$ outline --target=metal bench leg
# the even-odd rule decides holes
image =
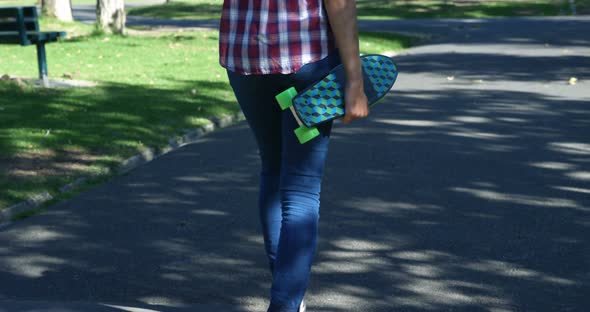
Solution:
[[[37,43],[37,53],[39,72],[39,78],[41,81],[44,87],[49,87],[48,77],[47,76],[48,74],[46,58],[45,45],[45,43]]]

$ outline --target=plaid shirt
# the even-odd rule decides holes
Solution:
[[[322,0],[224,0],[220,29],[219,44],[220,64],[229,70],[241,74],[287,74],[295,72],[304,65],[324,58],[336,47]]]

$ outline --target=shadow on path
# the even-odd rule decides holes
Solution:
[[[543,58],[496,55],[472,56],[472,61],[442,52],[399,56],[400,80],[396,90],[367,119],[345,126],[337,124],[324,183],[321,212],[319,249],[308,294],[308,310],[320,312],[453,311],[584,311],[590,304],[587,294],[590,289],[590,245],[590,158],[588,89],[582,84],[569,88],[537,89],[536,74],[559,80],[559,70],[565,67],[587,75],[588,57],[557,57],[552,63]],[[258,157],[255,145],[245,123],[212,134],[72,200],[52,207],[48,213],[16,223],[0,232],[0,300],[99,301],[178,306],[194,302],[236,304],[248,311],[264,311],[270,281],[256,211]],[[436,70],[452,68],[466,76],[499,77],[500,82],[492,87],[445,83]],[[514,91],[516,83],[528,83],[529,88]]]

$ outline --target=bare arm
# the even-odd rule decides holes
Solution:
[[[324,2],[330,23],[346,74],[347,82],[345,88],[345,115],[342,121],[346,124],[355,119],[366,117],[369,111],[367,103],[367,99],[364,92],[362,72],[359,54],[359,44],[357,24],[356,0],[325,0]]]

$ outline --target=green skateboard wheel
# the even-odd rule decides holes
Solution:
[[[311,140],[316,137],[320,134],[318,129],[315,127],[309,128],[305,126],[301,126],[295,130],[295,133],[300,143],[303,144]]]
[[[297,94],[297,90],[293,87],[290,88],[282,92],[275,97],[279,104],[282,110],[288,109],[288,108],[292,106],[292,100]]]

